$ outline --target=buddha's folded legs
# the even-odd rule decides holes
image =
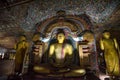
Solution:
[[[82,69],[78,66],[71,66],[63,68],[56,68],[51,66],[47,64],[41,64],[43,65],[38,65],[34,66],[34,71],[38,73],[49,74],[51,74],[47,76],[53,76],[60,75],[61,74],[65,76],[63,77],[72,77],[81,76],[85,75],[86,72],[85,69]]]

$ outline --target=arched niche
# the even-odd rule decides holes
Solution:
[[[92,23],[90,21],[89,16],[85,14],[77,15],[66,15],[65,11],[59,10],[61,11],[59,11],[55,14],[57,15],[50,18],[48,18],[41,22],[37,24],[36,29],[37,32],[40,32],[44,34],[45,36],[46,34],[51,32],[53,28],[58,27],[62,27],[60,28],[64,27],[63,28],[66,26],[70,28],[72,32],[77,32],[78,34],[83,31],[86,30],[91,30],[92,28]]]

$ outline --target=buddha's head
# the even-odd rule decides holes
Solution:
[[[57,37],[58,43],[63,43],[65,39],[65,31],[64,33],[63,29],[59,29],[57,33]]]
[[[26,36],[25,35],[21,35],[19,39],[21,41],[22,41],[26,40]]]
[[[110,32],[106,30],[103,32],[103,37],[107,39],[111,38],[110,37]]]

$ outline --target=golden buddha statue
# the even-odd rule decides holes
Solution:
[[[104,56],[106,64],[106,67],[108,75],[115,76],[120,76],[120,66],[119,62],[120,58],[120,53],[119,55],[120,52],[118,51],[119,49],[118,44],[115,38],[113,39],[110,38],[110,32],[108,31],[104,31],[103,33],[103,37],[100,41],[100,46],[101,50],[105,51],[104,52]]]
[[[49,60],[48,58],[49,62],[47,64],[43,64],[34,66],[34,71],[40,73],[50,73],[51,75],[52,71],[54,73],[64,73],[65,71],[65,76],[80,76],[85,74],[85,70],[84,69],[80,69],[80,66],[76,65],[73,64],[73,49],[72,45],[66,42],[64,30],[62,29],[58,29],[57,35],[56,36],[57,42],[50,45],[49,50],[49,54],[48,56]],[[69,73],[66,73],[67,72]]]
[[[58,42],[51,45],[50,44],[49,56],[50,60],[50,64],[51,64],[55,67],[64,67],[70,65],[72,61],[72,58],[73,48],[71,44],[65,43],[65,33],[63,31],[59,31],[57,34],[57,40]]]
[[[23,63],[25,59],[25,57],[28,52],[28,42],[26,40],[26,36],[22,35],[21,37],[20,35],[19,41],[15,46],[16,53],[15,56],[15,72],[19,74],[22,73],[23,67]]]

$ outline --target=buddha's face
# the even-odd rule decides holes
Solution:
[[[110,38],[110,33],[108,32],[104,32],[103,35],[103,37],[107,39]]]
[[[26,37],[24,36],[20,36],[20,41],[26,40]]]
[[[57,36],[57,40],[60,41],[64,41],[65,37],[66,36],[62,33],[59,33]]]

